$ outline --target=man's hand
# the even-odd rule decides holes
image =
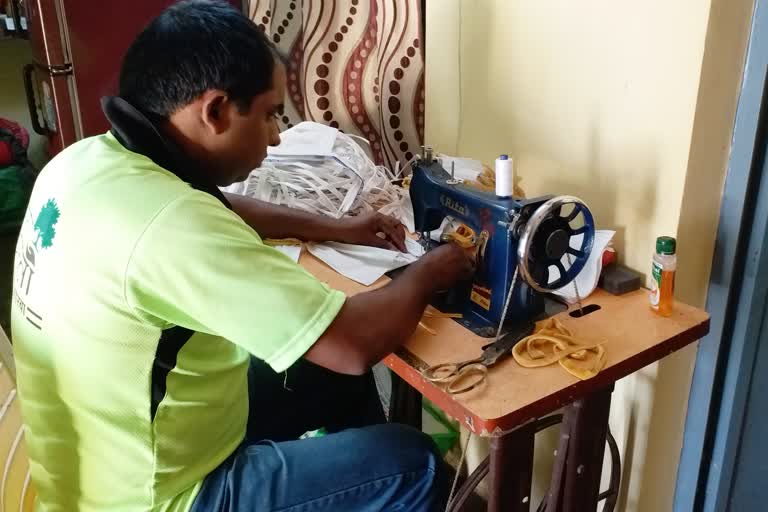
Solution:
[[[473,269],[471,253],[452,243],[447,243],[429,252],[386,285],[380,288],[352,296],[348,299],[331,325],[305,355],[308,360],[336,372],[350,374],[361,374],[405,342],[413,333],[427,305],[435,292],[450,288],[458,282],[471,276]]]
[[[445,290],[450,288],[460,281],[467,279],[474,273],[474,267],[473,256],[471,252],[453,243],[446,243],[428,252],[419,260],[418,264],[425,267],[433,282],[435,290],[440,291]]]
[[[338,220],[338,234],[334,237],[336,241],[353,244],[364,245],[405,252],[405,228],[397,219],[378,213],[366,213],[355,216],[345,217]]]
[[[371,213],[338,219],[310,213],[272,204],[235,194],[225,193],[235,212],[263,238],[297,238],[304,241],[313,242],[333,241],[378,247],[395,250],[405,251],[405,231],[403,226],[397,219],[376,213]]]

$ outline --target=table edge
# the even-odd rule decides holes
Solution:
[[[502,417],[484,419],[476,415],[433,383],[424,379],[418,370],[396,354],[392,354],[383,360],[386,365],[429,400],[474,433],[484,437],[498,437],[528,422],[545,416],[574,401],[585,397],[591,393],[610,386],[617,381],[683,348],[700,340],[709,333],[711,320],[709,317],[687,330],[600,372],[597,377],[575,383]]]

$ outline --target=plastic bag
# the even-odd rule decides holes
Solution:
[[[29,145],[29,136],[27,130],[19,124],[8,119],[0,118],[0,235],[15,234],[20,229],[35,179],[35,172],[27,158],[27,149]]]
[[[34,181],[34,175],[29,167],[22,165],[11,165],[4,167],[0,167],[0,235],[5,235],[15,233],[20,229],[28,203]]]

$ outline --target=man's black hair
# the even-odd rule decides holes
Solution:
[[[226,2],[214,0],[185,0],[172,5],[150,23],[130,46],[123,60],[120,77],[120,95],[145,115],[164,118],[192,102],[207,90],[218,89],[225,91],[242,111],[247,111],[254,97],[272,88],[272,76],[276,61],[273,48],[263,31],[242,13]]]

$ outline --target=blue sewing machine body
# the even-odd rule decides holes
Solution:
[[[449,216],[472,230],[477,253],[477,269],[472,281],[448,293],[438,305],[439,309],[462,313],[464,325],[486,336],[492,336],[501,319],[509,290],[519,263],[518,252],[521,236],[527,221],[551,196],[528,199],[505,198],[458,182],[436,161],[419,160],[415,165],[409,189],[413,207],[416,232],[424,234],[439,229],[445,217]],[[531,277],[543,287],[550,283],[550,267],[555,265],[560,275],[554,280],[563,286],[572,280],[584,265],[589,254],[594,231],[590,214],[586,227],[572,229],[568,223],[572,218],[560,217],[558,212],[544,221],[532,241],[528,269]],[[509,323],[535,318],[544,312],[544,294],[537,291],[520,275],[511,299],[506,318]],[[569,249],[571,236],[581,235],[585,246],[580,250]],[[569,251],[575,260],[567,271],[561,262]],[[536,264],[537,259],[544,264]]]

